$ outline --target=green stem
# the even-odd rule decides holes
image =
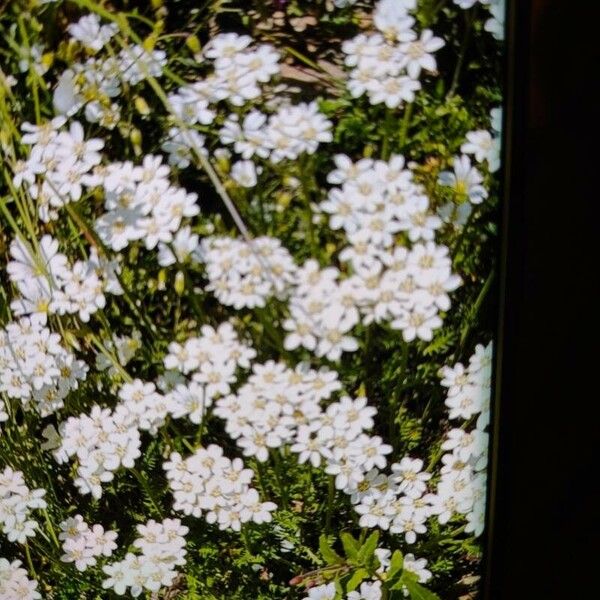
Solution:
[[[466,26],[464,35],[459,53],[457,64],[453,76],[451,85],[447,95],[448,98],[452,97],[455,93],[457,89],[461,72],[463,67],[471,35],[473,22],[475,17],[476,8],[473,9],[466,12],[465,17]]]
[[[131,470],[138,481],[144,490],[154,509],[157,515],[162,519],[164,518],[162,509],[161,510],[157,501],[154,497],[154,495],[146,478],[143,474],[133,467]]]
[[[32,559],[30,551],[29,544],[26,542],[24,545],[26,560],[30,573],[35,580],[37,580],[37,575],[35,569],[33,565]]]
[[[52,523],[49,515],[47,509],[43,509],[42,513],[43,512],[45,519],[48,531],[53,542],[57,548],[62,547],[57,537]]]
[[[326,518],[325,533],[328,534],[330,533],[332,517],[333,510],[333,506],[335,495],[335,479],[333,475],[330,475],[328,482],[328,490],[327,503]]]
[[[454,362],[458,357],[464,348],[466,342],[476,318],[476,317],[491,288],[495,278],[495,270],[492,269],[472,306],[467,319],[467,323],[462,330],[458,349],[454,357]]]
[[[277,450],[276,449],[271,452],[274,462],[274,468],[275,476],[277,481],[281,496],[283,505],[287,508],[288,506],[288,496],[286,487],[284,483],[283,476],[283,472],[281,458]]]
[[[386,108],[384,122],[384,128],[382,150],[382,160],[387,161],[392,153],[392,142],[394,138],[394,132],[395,124],[397,120],[394,112],[391,108]]]
[[[414,103],[409,103],[405,108],[400,130],[399,145],[400,150],[404,150],[403,149],[406,143],[407,135],[413,111]]]
[[[305,205],[304,208],[304,214],[306,231],[312,255],[316,257],[318,253],[318,247],[313,222],[313,214],[311,206],[312,187],[311,187],[313,171],[313,163],[307,155],[301,158],[299,175],[302,193]]]

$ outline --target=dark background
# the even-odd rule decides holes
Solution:
[[[600,557],[597,527],[600,504],[598,493],[598,424],[595,407],[599,402],[600,351],[598,334],[600,233],[597,208],[600,201],[599,83],[600,65],[600,2],[593,0],[512,0],[510,8],[506,150],[506,205],[502,321],[498,354],[497,409],[491,512],[486,599],[490,600],[600,598]]]

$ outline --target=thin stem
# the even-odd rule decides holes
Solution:
[[[460,76],[464,63],[471,35],[473,22],[475,17],[476,8],[473,9],[466,12],[465,16],[466,26],[464,36],[462,42],[456,67],[453,76],[451,85],[447,97],[450,98],[455,94],[459,83]]]
[[[406,143],[407,135],[413,111],[414,103],[410,103],[406,105],[403,117],[401,124],[399,140],[399,147],[401,151]]]
[[[48,531],[53,542],[57,548],[60,548],[60,543],[56,535],[52,522],[48,513],[47,509],[43,509],[42,513],[43,512],[45,519]]]
[[[35,569],[33,565],[32,559],[30,551],[29,544],[26,542],[24,545],[26,560],[29,570],[33,578],[37,580],[37,575]]]
[[[330,475],[328,482],[328,495],[327,500],[326,519],[325,532],[326,534],[330,533],[332,517],[333,510],[333,506],[335,495],[335,479],[333,475]]]
[[[277,481],[281,496],[283,505],[286,507],[288,506],[288,496],[286,487],[284,483],[283,476],[283,472],[281,458],[277,450],[273,450],[272,454],[274,462],[274,468],[275,476]]]
[[[386,108],[384,123],[384,132],[382,148],[382,159],[386,161],[389,159],[392,151],[392,143],[394,139],[394,130],[397,119],[393,110],[389,108]]]
[[[154,495],[146,478],[143,474],[133,467],[131,470],[138,481],[143,488],[154,509],[158,516],[162,519],[164,518],[162,509],[161,510],[157,501],[154,497]]]

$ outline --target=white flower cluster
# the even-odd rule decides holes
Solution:
[[[434,36],[432,31],[428,29],[423,30],[419,37],[413,27],[416,20],[407,13],[417,5],[415,1],[381,0],[377,3],[373,16],[373,21],[379,32],[371,34],[359,34],[354,38],[343,43],[342,50],[346,55],[345,64],[352,68],[347,86],[353,97],[359,97],[367,93],[371,104],[385,103],[388,108],[396,108],[403,103],[412,103],[415,98],[415,92],[422,88],[419,79],[422,71],[436,72],[436,61],[433,54],[445,44],[442,39]]]
[[[414,182],[412,172],[404,167],[403,156],[393,156],[388,162],[362,159],[355,163],[343,154],[335,157],[337,169],[329,174],[328,181],[342,186],[332,189],[320,209],[328,215],[331,229],[344,231],[351,244],[339,254],[339,259],[351,267],[351,275],[339,282],[340,272],[332,266],[321,270],[315,260],[308,260],[297,273],[297,283],[289,301],[290,317],[283,325],[289,333],[284,342],[287,350],[301,346],[331,360],[338,360],[343,351],[356,351],[358,342],[349,334],[358,323],[389,322],[392,328],[402,330],[406,342],[416,339],[432,340],[433,331],[443,324],[438,312],[450,309],[449,293],[461,284],[460,278],[452,273],[448,247],[434,244],[435,232],[441,225],[441,219],[429,212],[429,201],[422,188]],[[399,236],[405,237],[402,245],[395,245]]]
[[[431,478],[431,474],[423,471],[423,460],[405,457],[399,462],[391,465],[392,475],[385,475],[376,468],[371,469],[364,479],[347,492],[352,493],[351,500],[355,505],[355,509],[360,515],[359,524],[363,527],[377,527],[395,534],[404,534],[405,543],[411,544],[415,542],[418,534],[424,534],[427,529],[425,523],[430,515],[430,506],[424,496],[427,490],[427,483]]]
[[[253,110],[246,115],[241,124],[235,113],[229,116],[220,132],[220,141],[225,144],[233,144],[235,152],[247,160],[255,155],[261,158],[269,158],[272,163],[278,163],[284,160],[295,160],[303,153],[314,154],[320,143],[332,142],[332,123],[319,111],[317,103],[313,102],[282,106],[273,114],[268,116],[257,110]]]
[[[21,127],[24,133],[21,139],[22,144],[32,146],[27,160],[17,162],[14,169],[13,184],[18,187],[25,183],[30,196],[36,200],[40,219],[45,222],[58,220],[58,209],[68,203],[80,200],[85,186],[93,185],[94,179],[92,172],[101,161],[100,151],[104,148],[104,141],[97,138],[85,140],[83,126],[77,121],[71,121],[68,131],[60,130],[66,124],[66,117],[60,116],[40,125],[35,125],[28,122],[23,123]]]
[[[254,475],[252,470],[244,467],[243,461],[238,457],[231,460],[223,455],[223,448],[212,443],[206,448],[201,447],[192,455],[184,460],[179,453],[172,453],[168,462],[163,465],[175,500],[173,505],[173,509],[198,518],[203,515],[208,523],[217,523],[220,529],[229,529],[239,532],[243,523],[252,522],[259,524],[272,521],[271,512],[277,508],[276,504],[269,502],[261,502],[257,490],[249,485]]]
[[[32,509],[45,509],[47,505],[43,498],[46,493],[45,489],[29,489],[24,480],[23,473],[7,467],[0,474],[0,526],[9,541],[23,544],[27,543],[27,538],[35,536],[35,531],[39,524],[30,518]]]
[[[154,383],[136,379],[131,382],[123,384],[119,391],[120,401],[113,411],[95,405],[88,415],[84,413],[76,417],[70,417],[59,425],[60,436],[53,449],[55,458],[59,463],[67,462],[70,457],[76,456],[78,464],[75,484],[82,494],[91,493],[94,498],[100,498],[102,494],[102,484],[113,480],[114,474],[120,467],[133,468],[135,461],[140,455],[141,440],[139,431],[147,431],[154,435],[163,424],[170,411],[169,399],[157,391]]]
[[[501,145],[502,117],[502,108],[496,108],[491,110],[491,131],[485,130],[479,130],[468,132],[466,136],[467,141],[461,146],[461,153],[472,155],[478,163],[486,162],[489,170],[492,174],[500,169]]]
[[[260,84],[269,82],[271,78],[279,73],[279,54],[271,44],[254,45],[251,36],[234,33],[220,33],[211,39],[202,52],[203,58],[212,61],[214,68],[213,73],[201,80],[180,88],[177,92],[170,94],[168,98],[174,114],[187,125],[194,125],[198,123],[205,125],[212,123],[216,113],[208,107],[225,99],[238,108],[261,96]]]
[[[53,103],[56,113],[71,117],[83,108],[86,120],[91,123],[97,123],[101,126],[110,129],[114,128],[120,119],[120,106],[114,100],[121,95],[123,86],[135,86],[149,77],[160,77],[167,62],[165,52],[161,50],[148,51],[142,45],[130,45],[106,57],[92,56],[82,63],[74,62],[60,75],[53,96]],[[96,54],[110,41],[116,31],[112,25],[101,26],[96,15],[87,15],[68,29],[71,35]]]
[[[436,494],[429,495],[429,500],[432,504],[431,513],[437,515],[440,523],[445,523],[456,513],[465,515],[467,520],[466,531],[478,536],[483,532],[485,521],[486,493],[488,454],[488,437],[487,428],[489,423],[492,364],[492,343],[485,347],[479,344],[469,360],[469,365],[465,368],[461,363],[442,369],[442,385],[448,388],[445,403],[449,410],[449,420],[462,420],[466,423],[462,427],[450,429],[441,448],[448,452],[442,456],[441,478],[438,484]],[[475,425],[470,430],[466,426],[476,417]]]
[[[485,30],[491,33],[496,39],[500,41],[504,40],[505,32],[505,18],[506,4],[505,0],[454,0],[454,3],[461,8],[466,9],[472,8],[475,4],[480,3],[488,8],[492,16],[485,22],[484,26]]]
[[[168,244],[173,240],[173,235],[181,227],[183,218],[197,216],[200,211],[195,193],[188,193],[185,189],[169,184],[170,168],[162,163],[162,156],[145,155],[141,166],[135,166],[131,161],[111,163],[96,175],[94,184],[102,187],[105,195],[104,207],[107,211],[96,220],[95,229],[104,243],[117,252],[125,248],[133,241],[143,240],[145,247],[149,250],[154,249],[159,243]]]
[[[51,332],[45,325],[45,319],[38,316],[24,317],[7,325],[0,332],[0,391],[6,393],[8,397],[20,400],[24,407],[32,403],[41,416],[48,416],[63,407],[65,398],[72,390],[77,389],[81,380],[85,379],[88,368],[83,361],[77,360],[74,355],[62,346],[60,335]]]
[[[214,72],[206,78],[180,88],[168,97],[170,110],[180,122],[179,126],[171,128],[168,138],[163,144],[162,149],[170,153],[170,163],[185,169],[190,163],[190,150],[200,151],[204,144],[204,138],[188,127],[198,124],[207,125],[213,122],[216,112],[212,107],[225,99],[235,107],[242,107],[262,95],[260,84],[267,84],[279,71],[279,54],[271,44],[254,45],[251,36],[234,33],[221,33],[210,40],[203,50],[203,57],[214,62]],[[320,143],[332,141],[332,123],[320,113],[316,102],[293,105],[284,104],[269,116],[255,109],[246,114],[241,122],[237,112],[229,114],[219,134],[222,144],[233,144],[236,152],[246,159],[256,155],[262,158],[269,158],[274,164],[286,159],[294,160],[304,153],[314,154]]]
[[[206,272],[209,282],[206,289],[213,292],[215,296],[221,303],[238,309],[245,308],[264,307],[268,298],[272,296],[282,296],[294,281],[297,268],[288,250],[283,247],[279,239],[265,236],[254,238],[250,244],[244,240],[220,236],[205,237],[201,243],[201,257],[206,266]]]
[[[138,525],[137,530],[140,535],[133,543],[134,547],[142,552],[139,554],[127,553],[124,559],[104,566],[103,571],[108,577],[102,583],[104,589],[112,588],[117,595],[124,595],[128,591],[131,596],[138,597],[146,590],[150,592],[157,592],[163,587],[170,587],[178,574],[176,567],[185,565],[185,536],[189,530],[179,519],[166,519],[160,523],[150,519],[145,525]]]
[[[330,228],[344,231],[351,245],[340,253],[340,260],[350,265],[352,274],[340,281],[340,271],[334,267],[320,268],[316,260],[309,260],[300,268],[295,266],[291,257],[278,240],[265,237],[254,239],[251,245],[242,240],[223,237],[205,238],[201,243],[201,253],[209,281],[207,290],[212,291],[220,302],[238,309],[244,307],[263,307],[270,296],[289,297],[290,316],[282,324],[286,331],[285,348],[290,351],[301,346],[331,360],[338,360],[343,352],[355,351],[359,344],[349,333],[359,323],[390,322],[392,328],[402,330],[405,341],[416,339],[431,340],[434,331],[443,324],[438,312],[450,309],[449,293],[461,284],[460,278],[452,273],[448,247],[434,244],[435,232],[442,224],[441,219],[429,211],[429,200],[421,186],[414,182],[412,171],[406,169],[403,156],[392,156],[388,162],[362,159],[355,163],[344,155],[336,155],[336,169],[328,175],[328,181],[341,186],[332,189],[320,209],[329,216]],[[474,182],[470,188],[463,188],[477,201],[487,196],[487,190]],[[394,246],[400,236],[404,236],[406,247]],[[473,168],[467,173],[472,183],[478,174]]]
[[[27,572],[22,566],[21,561],[16,560],[11,563],[7,559],[0,557],[0,600],[41,600],[42,596],[37,590],[38,584],[36,580],[28,579]]]
[[[164,366],[191,378],[190,382],[177,383],[167,395],[167,401],[176,419],[187,415],[193,423],[199,424],[202,420],[203,412],[212,402],[215,397],[227,394],[231,391],[231,385],[237,381],[236,372],[239,366],[244,369],[250,368],[250,360],[257,356],[254,349],[239,341],[237,334],[231,323],[223,322],[216,329],[206,324],[201,327],[201,336],[188,338],[185,343],[172,342],[168,347],[169,353],[164,360]]]
[[[58,242],[49,235],[44,235],[41,240],[36,240],[33,244],[25,243],[19,238],[14,239],[10,247],[11,260],[7,266],[9,276],[21,295],[11,302],[11,309],[16,316],[29,315],[38,316],[45,321],[47,313],[63,314],[77,314],[82,321],[88,322],[91,315],[106,306],[106,298],[104,292],[115,294],[124,293],[117,278],[118,265],[113,261],[107,261],[99,257],[93,248],[87,260],[79,260],[70,265],[66,256],[58,251]]]
[[[77,514],[60,523],[60,529],[59,538],[62,542],[62,549],[64,553],[61,557],[61,561],[74,564],[77,570],[84,571],[89,567],[96,565],[98,557],[102,556],[109,557],[117,547],[115,541],[118,535],[115,531],[105,531],[102,525],[96,523],[90,528],[81,515]]]
[[[226,432],[235,440],[245,456],[256,458],[259,462],[267,462],[270,450],[279,448],[287,444],[300,443],[304,449],[304,444],[310,443],[308,427],[313,434],[322,424],[320,402],[329,398],[334,391],[341,389],[337,373],[323,368],[319,371],[312,370],[302,363],[294,371],[281,362],[268,361],[264,364],[253,364],[252,373],[245,384],[234,393],[217,400],[214,414],[226,420]],[[300,446],[291,449],[300,452]]]
[[[115,471],[120,467],[133,468],[135,461],[140,455],[141,440],[139,431],[135,425],[135,420],[131,412],[122,406],[118,406],[114,411],[94,405],[89,414],[81,414],[76,417],[72,416],[60,424],[58,434],[52,428],[44,431],[49,440],[45,447],[53,450],[54,459],[60,463],[66,463],[72,456],[77,458],[77,477],[74,482],[81,494],[90,494],[95,498],[100,498],[102,494],[102,484],[113,480]]]
[[[364,581],[357,590],[350,592],[342,600],[381,600],[382,596],[381,580],[375,580],[373,581]],[[420,583],[425,583],[431,579],[432,573],[426,567],[427,563],[427,559],[417,559],[412,553],[407,553],[403,558],[403,570],[407,571],[416,575]],[[334,581],[333,583],[319,585],[312,588],[308,591],[308,595],[302,600],[334,600],[338,597]],[[374,553],[380,564],[376,574],[383,575],[388,571],[390,565],[391,551],[383,548],[377,548]],[[408,595],[407,591],[404,595]]]

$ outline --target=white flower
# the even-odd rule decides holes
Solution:
[[[256,186],[257,182],[257,170],[253,162],[249,160],[242,160],[233,164],[230,175],[232,179],[242,187],[249,188]]]
[[[454,172],[444,171],[440,173],[438,181],[439,184],[452,187],[458,196],[467,196],[472,204],[478,204],[482,203],[484,199],[488,197],[488,192],[482,184],[483,178],[476,168],[472,167],[468,156],[464,155],[454,158]]]
[[[97,52],[117,33],[118,29],[117,24],[112,24],[100,26],[100,19],[93,13],[81,17],[77,23],[71,24],[66,28],[73,38],[79,41],[85,46]]]

